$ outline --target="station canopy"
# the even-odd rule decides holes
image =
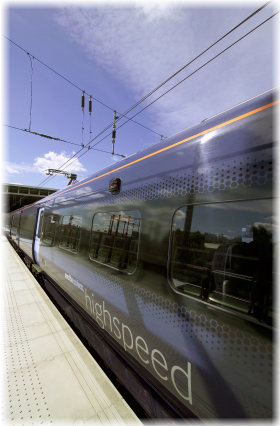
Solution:
[[[40,200],[49,195],[55,193],[59,189],[40,187],[36,187],[17,184],[3,183],[2,186],[2,212],[7,213],[16,210]]]

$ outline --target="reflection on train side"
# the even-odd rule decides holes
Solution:
[[[11,237],[14,241],[18,241],[19,235],[19,230],[20,214],[16,214],[13,216],[11,232]]]
[[[135,271],[137,263],[139,237],[140,223],[141,218],[139,211],[118,211],[120,212],[98,213],[93,217],[90,251],[90,259],[114,268],[128,273],[132,273]]]
[[[55,232],[58,219],[58,215],[53,215],[45,216],[45,218],[42,214],[43,226],[42,241],[44,245],[53,246],[54,244]],[[39,229],[41,225],[42,224],[39,224]],[[41,223],[41,219],[40,217],[40,221]]]
[[[272,203],[267,200],[258,200],[256,201],[249,201],[190,206],[183,206],[174,213],[172,224],[172,238],[170,264],[170,276],[172,285],[180,292],[193,297],[200,298],[214,304],[245,313],[249,315],[264,316],[271,319],[273,314],[272,297],[272,246],[275,227],[272,223]]]
[[[80,240],[82,224],[82,217],[79,215],[67,215],[62,217],[62,221],[60,233],[59,247],[65,250],[69,251],[73,253],[77,253],[79,249]]]

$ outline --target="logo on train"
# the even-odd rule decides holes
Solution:
[[[91,297],[90,295],[85,287],[70,275],[65,272],[65,278],[82,291],[85,293],[85,306],[97,323],[100,328],[109,330],[111,335],[116,339],[120,340],[125,351],[135,349],[138,356],[144,364],[151,364],[158,377],[165,381],[170,381],[180,396],[192,405],[191,371],[191,363],[187,361],[187,371],[177,365],[173,365],[170,369],[164,355],[157,349],[153,349],[151,353],[144,338],[139,335],[134,337],[130,328],[125,324],[120,322],[116,316],[112,317],[111,313],[105,308],[105,303],[103,300],[101,304],[94,302],[94,295],[91,291]],[[180,381],[180,389],[177,387]]]
[[[120,322],[116,316],[112,317],[111,313],[105,308],[105,303],[103,300],[101,304],[94,302],[94,295],[91,291],[91,297],[86,288],[85,289],[85,300],[86,308],[95,319],[98,325],[103,329],[108,329],[115,339],[119,339],[126,352],[134,348],[136,351],[138,356],[144,364],[151,364],[156,373],[162,380],[171,382],[178,393],[181,397],[192,405],[191,374],[191,363],[187,361],[187,371],[177,365],[173,365],[170,369],[164,356],[158,349],[153,349],[151,353],[144,338],[139,335],[135,337],[129,327],[125,324]],[[180,381],[180,389],[177,387]]]
[[[77,280],[72,278],[70,274],[69,276],[66,272],[65,274],[65,278],[68,280],[74,285],[84,292],[84,289],[82,284],[78,282],[80,281]]]

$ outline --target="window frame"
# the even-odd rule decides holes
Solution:
[[[142,220],[141,213],[136,209],[132,210],[128,210],[108,211],[101,211],[97,212],[93,215],[91,227],[89,246],[89,250],[88,254],[90,262],[95,262],[106,267],[108,267],[115,270],[125,274],[128,275],[132,275],[136,272],[138,264],[139,250],[140,245],[141,223]],[[101,262],[97,260],[90,257],[91,245],[92,245],[93,229],[94,219],[97,214],[102,214],[102,213],[110,215],[119,213],[121,212],[137,212],[139,215],[139,227],[139,232],[137,248],[136,257],[136,266],[134,271],[133,272],[129,272],[124,269],[120,269],[110,264]]]

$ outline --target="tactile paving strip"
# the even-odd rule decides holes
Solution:
[[[94,423],[119,424],[142,424],[135,415],[79,340],[52,304],[37,282],[3,236],[1,240],[2,250],[2,290],[3,294],[2,321],[4,362],[2,378],[2,398],[3,402],[2,417],[3,424],[18,425],[65,424],[90,424]]]

